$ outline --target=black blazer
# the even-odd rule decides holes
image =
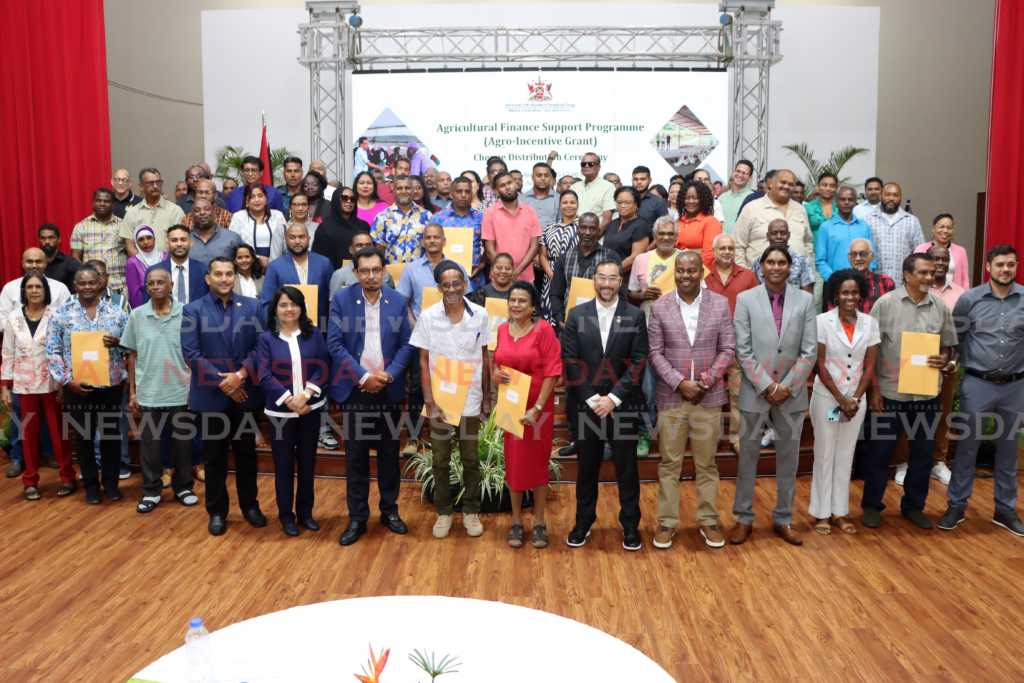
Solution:
[[[606,349],[602,346],[596,299],[571,309],[560,339],[567,387],[571,387],[580,405],[580,412],[589,410],[585,400],[596,394],[602,396],[612,394],[623,402],[615,413],[641,414],[647,411],[647,404],[642,389],[642,374],[648,359],[649,349],[648,333],[645,313],[619,297]]]

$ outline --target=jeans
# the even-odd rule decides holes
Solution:
[[[126,410],[127,402],[127,392],[122,392],[121,416],[119,422],[119,432],[121,436],[120,451],[120,462],[125,467],[130,466],[129,445],[130,433]],[[97,464],[100,465],[101,459],[101,451],[99,438],[94,439],[94,452]]]
[[[901,501],[901,511],[923,511],[929,488],[929,481],[934,451],[935,436],[940,409],[939,398],[934,398],[918,402],[902,402],[884,398],[884,412],[880,414],[871,414],[867,420],[865,436],[868,442],[863,495],[861,505],[862,509],[885,510],[882,500],[888,483],[888,474],[891,458],[901,432],[909,429],[908,440],[910,448],[908,469],[904,482],[904,495]]]

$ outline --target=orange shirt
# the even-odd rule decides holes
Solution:
[[[713,242],[716,236],[722,233],[721,223],[715,217],[702,214],[692,220],[687,220],[685,215],[678,219],[678,237],[675,245],[677,249],[699,251],[704,265],[710,269],[714,266],[715,260],[713,252]]]
[[[856,320],[853,324],[848,324],[840,319],[843,328],[847,336],[849,341],[852,343],[856,325]]]

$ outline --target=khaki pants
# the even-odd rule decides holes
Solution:
[[[727,368],[727,385],[729,397],[730,423],[728,429],[728,436],[730,443],[738,453],[739,440],[740,414],[738,408],[738,399],[742,377],[742,371],[738,362],[735,362]]]
[[[699,525],[704,526],[716,525],[720,517],[716,508],[719,476],[715,459],[718,448],[721,407],[707,408],[685,402],[681,407],[659,409],[659,442],[662,461],[659,466],[658,516],[660,525],[674,529],[679,523],[680,493],[680,478],[687,440],[689,439],[693,456],[698,502],[696,517]]]
[[[933,459],[933,465],[946,461],[949,439],[949,429],[947,420],[951,412],[953,399],[958,379],[956,374],[947,375],[943,374],[939,393],[940,411],[939,423],[935,436],[935,443]],[[903,464],[908,462],[909,450],[906,430],[902,430],[898,438],[894,451],[892,460],[892,464]]]

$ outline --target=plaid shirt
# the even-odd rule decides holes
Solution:
[[[422,244],[423,231],[427,223],[432,220],[432,214],[422,207],[413,204],[409,213],[403,213],[395,204],[376,215],[371,231],[371,238],[374,243],[385,246],[386,263],[391,264],[411,262],[425,253]]]
[[[70,248],[83,250],[82,262],[90,260],[100,260],[106,264],[109,277],[109,286],[117,291],[126,286],[125,269],[127,257],[123,239],[120,235],[123,220],[113,215],[105,225],[94,214],[74,226],[70,239]]]
[[[878,273],[869,273],[867,278],[870,285],[870,291],[868,296],[860,305],[858,310],[865,314],[870,314],[871,309],[876,301],[882,296],[892,291],[896,288],[895,284],[892,279],[885,275]],[[828,310],[832,310],[836,307],[835,303],[830,301],[828,306]]]
[[[621,259],[615,251],[598,244],[589,256],[585,256],[577,246],[564,254],[557,262],[554,269],[550,292],[552,319],[558,322],[564,322],[566,314],[566,304],[565,299],[568,295],[573,277],[592,279],[598,265],[602,262],[608,260],[613,260],[621,263]]]
[[[501,200],[496,191],[489,186],[485,186],[482,191],[483,196],[484,200],[488,207],[495,204]]]
[[[229,228],[232,220],[233,214],[225,209],[218,206],[214,205],[214,213],[215,223],[218,227],[225,228]],[[193,226],[193,216],[190,211],[184,217],[181,224],[191,229]]]

